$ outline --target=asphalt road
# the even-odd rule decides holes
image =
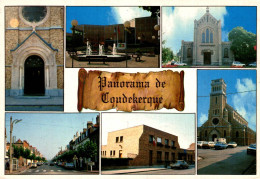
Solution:
[[[23,175],[50,175],[48,174],[55,175],[83,175],[90,174],[92,173],[87,173],[83,171],[79,171],[73,170],[64,169],[63,167],[57,166],[41,165],[43,166],[39,166],[36,168],[31,168],[26,171],[20,174]],[[96,174],[98,173],[94,173],[92,174]]]
[[[206,175],[215,174],[222,175],[220,174],[227,175],[231,174],[234,175],[240,175],[245,173],[250,167],[255,166],[256,156],[254,155],[248,155],[246,152],[247,146],[242,146],[244,147],[230,148],[222,150],[206,149],[198,149],[198,156],[202,158],[198,162],[198,169],[197,173],[200,174]],[[254,174],[254,172],[251,173]]]

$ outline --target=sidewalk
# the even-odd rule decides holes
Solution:
[[[24,172],[29,169],[29,166],[22,166],[24,167],[19,167],[18,170],[13,170],[11,174],[10,174],[10,170],[5,170],[5,175],[13,175],[19,174]]]
[[[141,168],[129,169],[125,169],[111,170],[101,171],[102,176],[103,175],[118,174],[136,173],[146,172],[151,171],[166,170],[168,169],[166,168],[159,167],[157,168],[158,167],[155,167],[151,168]]]

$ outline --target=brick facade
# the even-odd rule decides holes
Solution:
[[[134,166],[138,166],[159,165],[163,164],[167,162],[175,161],[179,159],[184,159],[191,163],[195,160],[194,150],[186,150],[180,148],[177,136],[161,131],[145,125],[141,125],[139,126],[133,127],[112,132],[108,133],[107,145],[102,145],[101,150],[101,156],[104,158],[131,158],[129,165]]]
[[[47,7],[47,11],[46,20],[35,27],[25,22],[21,14],[22,7],[15,6],[17,7],[5,7],[5,80],[6,96],[16,96],[23,95],[24,85],[24,72],[25,70],[24,63],[28,57],[35,55],[39,56],[44,62],[44,75],[45,94],[52,96],[63,96],[64,80],[63,82],[64,76],[63,70],[64,66],[64,7]],[[16,25],[10,23],[15,20],[17,21]],[[18,51],[22,49],[22,53]],[[37,36],[33,34],[34,32]]]

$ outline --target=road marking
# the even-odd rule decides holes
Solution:
[[[39,172],[39,170],[34,171],[37,172]]]
[[[46,170],[43,170],[43,172],[46,172]]]
[[[59,172],[61,172],[61,170],[56,170]]]
[[[50,170],[50,172],[53,172],[55,170]]]

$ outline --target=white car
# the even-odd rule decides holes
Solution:
[[[185,63],[180,62],[176,62],[175,65],[180,66],[187,66],[187,64]]]
[[[252,67],[256,67],[256,62],[255,62],[248,64],[248,66]]]
[[[238,61],[233,61],[232,66],[243,67],[246,65]]]

